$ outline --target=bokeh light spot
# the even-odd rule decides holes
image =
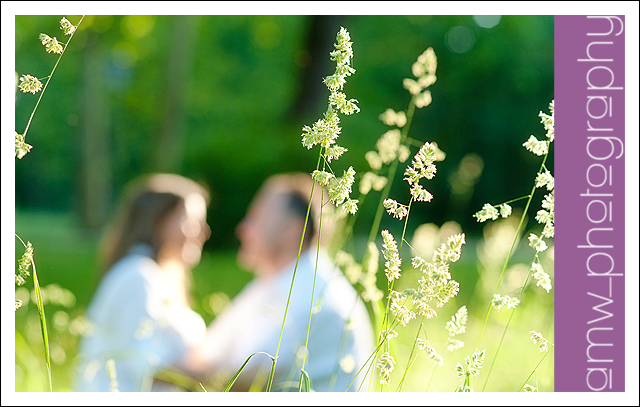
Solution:
[[[282,33],[278,24],[273,21],[263,21],[256,25],[253,31],[254,36],[254,40],[257,45],[266,50],[270,50],[273,49],[279,45],[282,39]]]
[[[111,53],[113,62],[118,68],[126,69],[130,67],[135,63],[139,56],[136,48],[131,43],[125,42],[120,42],[113,48]]]
[[[491,28],[499,24],[501,17],[501,15],[477,15],[473,16],[474,21],[481,27],[484,28]]]
[[[475,42],[475,36],[471,29],[465,26],[455,26],[450,29],[445,35],[445,43],[448,48],[451,52],[458,53],[464,53],[470,50],[473,46]]]
[[[138,39],[145,37],[152,29],[155,23],[154,17],[146,15],[129,15],[124,17],[121,23],[121,29],[123,33],[131,35],[133,38]]]

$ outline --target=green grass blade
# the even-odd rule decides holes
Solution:
[[[33,271],[34,291],[35,291],[37,307],[40,317],[41,330],[42,334],[45,353],[45,361],[47,368],[49,388],[52,393],[52,380],[49,344],[45,316],[40,287],[38,281],[35,263],[33,259],[33,254],[31,254],[30,261]],[[20,241],[26,250],[27,244],[16,234],[14,234]]]
[[[301,390],[303,382],[304,382],[304,388],[306,392],[310,392],[310,379],[308,373],[303,369],[301,369],[301,373],[299,387],[299,391]]]
[[[36,297],[37,306],[40,317],[40,321],[45,353],[45,359],[49,381],[49,388],[52,393],[52,378],[51,371],[50,352],[44,308],[41,295],[40,285],[39,285],[34,261],[32,260],[34,286]]]
[[[275,358],[269,354],[265,352],[255,352],[249,356],[243,364],[235,374],[229,383],[224,390],[224,392],[229,392],[231,388],[248,363],[252,358],[254,356],[258,354],[264,354],[268,356],[272,359],[272,372],[273,372],[275,365]],[[270,376],[270,382],[271,382],[273,375],[272,373]]]
[[[274,373],[275,375],[276,360],[274,357],[272,361],[272,366],[270,371],[269,378],[267,383],[267,387],[266,391],[269,392],[271,391],[273,383]]]
[[[204,392],[208,392],[207,391],[203,384],[199,381],[190,376],[184,372],[177,369],[171,368],[167,368],[157,372],[155,378],[165,382],[173,384],[187,391],[194,392],[199,391],[201,388]]]

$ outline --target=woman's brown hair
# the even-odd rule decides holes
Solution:
[[[209,204],[209,193],[202,186],[187,178],[173,174],[151,174],[142,177],[130,183],[125,190],[123,201],[118,210],[112,224],[107,228],[102,241],[102,268],[103,274],[128,253],[133,246],[140,243],[148,245],[153,250],[153,258],[157,261],[157,256],[163,243],[159,238],[159,232],[163,222],[169,214],[185,201],[186,197],[194,193],[200,194]]]

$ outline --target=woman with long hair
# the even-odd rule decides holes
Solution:
[[[190,269],[199,262],[203,245],[210,235],[210,230],[205,220],[209,195],[203,187],[191,180],[174,174],[151,174],[129,185],[123,205],[105,234],[102,245],[104,274],[87,310],[90,328],[81,341],[80,352],[81,358],[77,384],[78,391],[138,391],[161,390],[154,382],[154,376],[161,370],[173,367],[189,371],[189,354],[203,341],[206,329],[203,318],[190,308],[188,291],[190,279]]]

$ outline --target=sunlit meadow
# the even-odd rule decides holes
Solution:
[[[337,160],[350,161],[349,151],[338,144],[339,137],[350,138],[358,134],[342,133],[341,123],[360,111],[356,94],[347,96],[350,82],[358,76],[351,63],[361,51],[347,29],[342,27],[335,37],[334,50],[327,56],[335,65],[334,73],[323,78],[329,93],[326,112],[315,123],[302,127],[301,139],[291,134],[291,143],[301,143],[312,155],[317,148],[317,168],[299,168],[311,174],[317,185],[325,187],[336,211],[321,214],[338,223],[332,242],[327,242],[334,260],[368,305],[377,340],[377,349],[365,365],[351,368],[367,379],[357,391],[553,391],[553,267],[554,187],[553,176],[545,164],[554,138],[552,100],[548,112],[540,112],[542,136],[521,134],[523,148],[540,158],[538,171],[519,183],[531,186],[530,194],[504,202],[487,203],[473,215],[478,222],[486,222],[481,237],[471,236],[461,229],[461,219],[451,219],[440,225],[429,223],[410,228],[409,218],[415,209],[428,212],[434,195],[429,191],[432,178],[440,176],[438,164],[449,159],[436,143],[421,135],[411,133],[413,118],[431,105],[450,84],[437,79],[438,58],[429,44],[396,82],[406,90],[406,109],[397,111],[382,105],[376,114],[380,120],[380,137],[365,155],[368,169],[351,165],[339,174],[331,169]],[[83,313],[92,291],[82,292],[82,298],[56,283],[46,283],[54,273],[59,280],[81,278],[87,288],[96,286],[91,271],[96,258],[96,241],[83,237],[71,218],[51,215],[43,223],[37,213],[16,212],[16,234],[15,350],[16,391],[72,391],[78,339],[87,328]],[[251,277],[247,274],[237,274],[233,253],[206,253],[194,271],[194,308],[210,322]],[[46,52],[60,55],[48,77],[20,73],[20,92],[43,95],[81,19],[75,26],[63,17],[59,27],[68,38],[66,43],[42,33],[39,38]],[[16,165],[30,165],[23,158],[39,144],[27,138],[27,131],[41,99],[37,102],[25,130],[15,130]],[[477,179],[482,174],[482,160],[466,155],[458,164],[458,173]],[[366,200],[378,202],[374,217],[361,217],[358,210]],[[392,185],[400,183],[407,193],[401,197],[392,197]],[[306,382],[303,362],[298,391],[306,391]],[[540,209],[531,207],[537,193],[544,195]],[[364,225],[368,236],[355,236],[356,225]],[[535,217],[538,224],[530,230],[526,229],[528,217]],[[392,227],[381,229],[383,216],[393,220]],[[186,388],[197,392],[207,388],[206,384]],[[82,273],[66,274],[69,269],[86,270]],[[335,360],[336,366],[344,367],[344,360]]]

